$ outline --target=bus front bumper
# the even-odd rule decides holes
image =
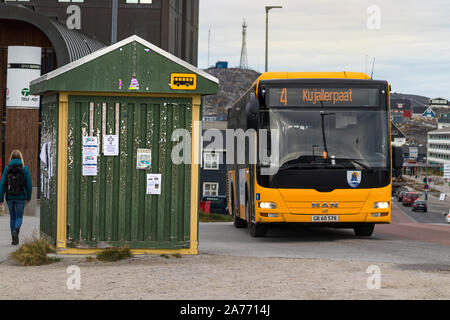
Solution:
[[[331,223],[335,224],[356,223],[382,223],[386,224],[391,222],[391,215],[389,211],[381,211],[367,212],[355,214],[344,214],[338,215],[334,214],[321,214],[319,215],[303,214],[278,213],[274,212],[266,213],[262,212],[256,214],[256,221],[262,223],[302,223],[327,224]]]

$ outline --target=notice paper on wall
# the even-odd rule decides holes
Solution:
[[[119,142],[118,135],[104,135],[103,138],[103,152],[105,156],[118,156],[119,154]]]
[[[147,174],[147,187],[146,194],[160,195],[161,193],[161,174]]]
[[[88,156],[88,155],[93,156],[98,156],[98,138],[94,136],[84,136],[83,139],[83,146],[82,151],[83,155]]]
[[[87,165],[83,164],[82,173],[83,176],[96,176],[97,174],[97,165]]]
[[[97,176],[97,168],[98,146],[98,138],[93,136],[83,136],[82,157],[82,176]]]

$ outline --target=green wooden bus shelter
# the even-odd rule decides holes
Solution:
[[[129,246],[134,253],[173,253],[198,254],[198,207],[201,117],[201,97],[218,92],[218,79],[144,40],[137,36],[133,36],[53,71],[31,82],[30,93],[42,96],[41,160],[41,214],[40,231],[55,243],[60,253],[75,254],[90,254],[110,246]],[[191,160],[180,163],[172,161],[172,149],[183,142],[186,147],[179,154]],[[190,134],[175,139],[172,134],[178,129]]]

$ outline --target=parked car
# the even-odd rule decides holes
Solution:
[[[201,201],[200,204],[200,209],[205,212],[211,213],[215,213],[228,214],[228,210],[226,197],[224,196],[203,196]]]
[[[412,211],[416,211],[423,210],[425,212],[427,212],[427,204],[425,200],[415,200],[412,206]]]
[[[417,200],[419,198],[419,194],[412,192],[406,192],[403,197],[403,198],[402,202],[403,206],[412,206],[412,205],[416,199]]]
[[[450,209],[449,212],[446,217],[446,222],[449,223],[450,223]]]
[[[408,192],[408,189],[405,187],[398,187],[400,188],[393,189],[392,194],[392,196],[398,198],[399,193],[402,191]]]
[[[404,194],[408,191],[400,191],[397,196],[397,200],[400,202],[402,202]]]

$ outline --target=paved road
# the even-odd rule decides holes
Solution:
[[[199,233],[200,253],[217,254],[239,256],[305,258],[319,258],[341,260],[351,260],[389,262],[401,264],[405,268],[412,268],[436,270],[450,270],[450,224],[417,223],[405,214],[402,207],[393,202],[392,223],[388,225],[376,225],[374,235],[369,238],[359,238],[354,235],[353,230],[321,228],[301,228],[294,226],[275,226],[270,229],[266,238],[251,238],[246,229],[237,229],[230,223],[201,223]],[[0,262],[4,260],[10,252],[18,248],[10,245],[9,216],[4,214],[0,219]],[[24,222],[21,234],[21,241],[39,229],[39,217],[26,216]]]
[[[414,222],[395,205],[392,212],[392,223],[388,225],[376,225],[374,235],[369,238],[359,238],[355,236],[353,230],[324,228],[302,228],[294,226],[274,226],[270,228],[266,237],[262,238],[251,238],[246,229],[237,229],[230,223],[201,223],[199,233],[200,248],[200,253],[219,254],[238,256],[301,258],[319,258],[341,260],[351,260],[398,263],[407,268],[450,270],[450,225],[423,224]]]
[[[403,206],[402,203],[397,201],[395,197],[392,200],[393,205],[401,210],[411,218],[415,221],[421,223],[431,223],[446,224],[446,219],[444,214],[448,214],[449,208],[447,203],[439,203],[439,200],[435,201],[431,200],[427,201],[428,208],[427,212],[419,211],[416,212],[412,211],[411,207]]]

